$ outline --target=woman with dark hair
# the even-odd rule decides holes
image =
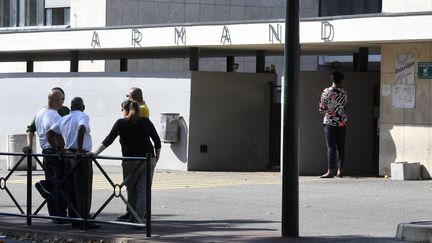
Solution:
[[[152,158],[152,167],[151,176],[153,176],[154,168],[160,156],[161,143],[160,139],[152,122],[147,118],[140,117],[140,108],[137,102],[127,100],[121,103],[121,107],[123,118],[118,119],[107,136],[97,150],[92,154],[97,155],[113,143],[117,136],[119,136],[123,157],[145,157],[148,152],[156,158]],[[141,164],[143,160],[123,160],[122,166],[123,168],[123,177],[126,182],[128,201],[141,220],[145,219],[146,205],[145,197],[146,193],[146,166]],[[131,214],[128,221],[136,223],[136,219]],[[151,144],[150,138],[154,142]]]

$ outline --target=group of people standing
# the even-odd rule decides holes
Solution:
[[[96,156],[113,143],[117,136],[120,142],[123,157],[144,157],[150,153],[152,157],[151,176],[160,155],[161,142],[153,124],[149,119],[149,110],[144,101],[141,89],[134,87],[129,90],[126,100],[121,103],[122,117],[115,122],[110,132],[97,149],[92,152],[92,143],[89,116],[84,112],[85,106],[82,98],[76,97],[72,99],[70,109],[64,106],[65,92],[59,87],[55,87],[49,92],[47,106],[38,111],[34,119],[27,129],[27,146],[23,148],[23,152],[31,152],[34,134],[38,135],[40,146],[44,155],[43,164],[45,172],[45,180],[36,183],[35,187],[47,202],[49,215],[54,216],[74,218],[90,218],[93,173],[91,157]],[[141,160],[127,159],[122,162],[124,180],[127,188],[128,202],[142,222],[145,218],[146,207],[145,194],[146,168]],[[59,224],[72,223],[72,227],[99,228],[100,225],[92,223],[85,225],[79,221],[59,219],[54,219],[53,223]],[[117,218],[117,220],[133,222],[139,222],[128,209],[127,213]]]

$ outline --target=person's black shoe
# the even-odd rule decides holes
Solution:
[[[58,224],[60,225],[65,224],[69,224],[71,223],[67,220],[63,219],[53,219],[52,222],[54,224]]]
[[[101,227],[101,225],[100,224],[92,223],[87,223],[86,228],[87,229],[97,229]],[[85,223],[72,223],[72,228],[74,228],[85,229],[84,224]]]
[[[120,216],[119,216],[115,219],[118,221],[128,221],[130,217],[130,214],[128,213],[125,214]]]
[[[72,228],[81,228],[81,223],[72,222]]]
[[[97,229],[101,227],[101,226],[100,224],[92,223],[87,223],[86,225],[86,229]],[[81,226],[81,229],[84,229],[85,228],[83,223]]]
[[[44,199],[50,200],[54,200],[54,198],[50,192],[43,186],[42,181],[40,182],[35,183],[35,186],[38,191]]]

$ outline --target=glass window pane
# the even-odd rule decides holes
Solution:
[[[52,11],[52,25],[64,25],[64,8],[53,8]]]
[[[2,0],[4,1],[0,1],[0,27],[9,27],[10,25],[10,0]]]

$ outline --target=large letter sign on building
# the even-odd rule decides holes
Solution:
[[[226,26],[224,26],[222,33],[221,39],[220,42],[224,44],[226,43],[224,42],[229,42],[227,43],[231,44],[231,39],[228,27]]]

